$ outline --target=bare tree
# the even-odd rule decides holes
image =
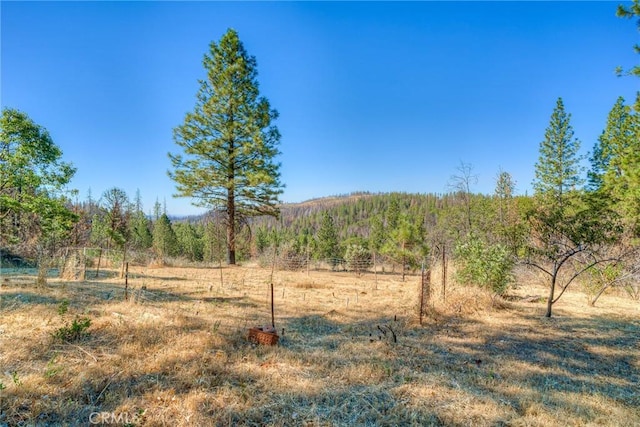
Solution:
[[[473,167],[471,164],[461,161],[459,166],[457,168],[457,173],[450,177],[449,187],[462,198],[465,212],[464,225],[468,234],[472,231],[472,224],[473,220],[472,215],[472,200],[471,187],[478,183],[478,176],[473,173]]]

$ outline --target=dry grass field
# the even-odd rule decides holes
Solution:
[[[417,323],[416,309],[419,277],[385,274],[356,276],[352,273],[275,271],[275,323],[281,338],[278,347],[257,346],[246,341],[247,329],[270,322],[269,292],[270,270],[250,265],[221,269],[213,268],[131,268],[129,300],[124,301],[124,281],[112,275],[77,283],[50,278],[45,287],[36,287],[34,277],[4,274],[0,284],[0,426],[92,425],[190,426],[229,425],[326,426],[382,425],[513,426],[640,425],[640,304],[613,294],[603,295],[595,309],[586,305],[586,298],[578,289],[568,292],[556,305],[553,319],[543,318],[544,302],[519,298],[529,295],[546,295],[545,287],[521,282],[506,301],[495,301],[481,292],[458,288],[449,289],[444,302],[437,289],[423,326]],[[86,334],[73,335],[72,322],[90,319]]]

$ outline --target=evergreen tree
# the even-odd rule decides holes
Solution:
[[[304,255],[308,255],[315,248],[315,244],[312,233],[310,229],[305,227],[298,234],[294,239],[293,248],[296,253]]]
[[[608,115],[606,126],[595,145],[590,159],[592,167],[589,173],[589,183],[592,190],[604,190],[608,192],[619,193],[623,192],[623,160],[625,156],[635,143],[634,118],[630,107],[625,105],[624,97],[619,97]]]
[[[424,235],[423,231],[416,221],[410,218],[407,214],[404,213],[399,216],[395,229],[388,230],[388,238],[383,248],[383,253],[390,256],[396,262],[401,264],[402,272],[402,279],[404,280],[406,272],[406,267],[415,268],[418,264],[419,260],[426,255],[426,247],[424,244]]]
[[[388,208],[386,211],[386,228],[389,230],[393,230],[397,228],[400,215],[400,203],[397,195],[393,194],[395,195],[391,195],[391,199],[389,203]]]
[[[150,248],[153,243],[153,236],[151,232],[151,223],[143,211],[135,211],[131,217],[130,226],[131,244],[133,248],[140,250],[145,250]]]
[[[335,266],[335,260],[340,256],[339,247],[338,234],[334,222],[333,217],[326,211],[322,214],[322,218],[319,229],[317,233],[317,256],[322,259],[327,259],[331,261],[333,266]]]
[[[174,256],[178,253],[178,245],[176,236],[171,221],[164,212],[154,224],[153,229],[153,248],[159,260],[163,260],[167,257]]]
[[[129,200],[125,191],[119,188],[114,187],[104,192],[102,196],[102,203],[105,214],[108,242],[107,246],[109,247],[113,244],[123,250],[130,238],[129,229],[129,223],[131,214]]]
[[[191,261],[203,261],[203,241],[196,228],[194,225],[188,222],[174,224],[174,228],[178,246],[178,253]]]
[[[636,18],[640,18],[640,4],[640,0],[633,0],[632,4],[628,6],[619,5],[617,11],[617,16],[620,17],[630,19]],[[640,65],[636,65],[629,70],[627,74],[634,75],[640,77]],[[634,49],[636,53],[640,53],[640,44],[634,45]],[[623,70],[619,66],[617,70],[618,74],[622,74]],[[640,32],[640,19],[638,19],[637,23],[637,27]]]
[[[540,198],[554,207],[561,210],[571,191],[576,190],[582,185],[583,181],[581,177],[582,168],[580,164],[583,158],[579,155],[580,143],[574,136],[574,132],[570,123],[571,115],[565,112],[562,98],[558,98],[556,105],[545,133],[545,137],[540,146],[540,156],[535,166],[535,178],[533,185],[535,192]]]
[[[379,253],[384,245],[386,239],[384,227],[384,223],[382,219],[381,215],[377,215],[370,219],[369,244],[369,246],[374,253]]]
[[[133,205],[132,207],[134,212],[142,212],[143,210],[143,206],[141,193],[139,189],[136,189],[135,197],[134,200]]]
[[[109,242],[108,223],[105,213],[103,209],[97,209],[95,213],[91,216],[91,223],[90,242],[100,248],[106,248]]]
[[[607,245],[616,241],[620,235],[620,229],[615,216],[605,205],[579,191],[578,187],[582,182],[578,157],[579,141],[573,138],[573,130],[570,124],[570,115],[566,114],[561,99],[559,99],[540,147],[540,157],[536,165],[536,179],[534,183],[536,205],[528,215],[530,222],[530,240],[526,248],[526,262],[549,277],[549,292],[546,316],[551,317],[552,307],[564,293],[568,287],[580,274],[605,260],[604,251]],[[561,288],[559,294],[555,293],[557,287]]]
[[[505,223],[511,200],[512,201],[515,189],[515,182],[510,174],[506,171],[500,170],[500,171],[496,179],[496,183],[495,194],[499,203],[499,219],[502,226]]]
[[[371,267],[372,261],[372,256],[370,251],[363,242],[354,241],[348,244],[345,251],[345,260],[348,268],[358,274],[365,270],[367,270]]]
[[[177,183],[177,195],[196,199],[195,205],[220,209],[224,212],[227,242],[227,263],[236,264],[236,229],[244,218],[257,215],[278,215],[278,197],[282,192],[280,180],[279,164],[273,161],[278,154],[279,131],[271,122],[278,117],[277,111],[271,108],[268,99],[259,96],[257,77],[257,65],[255,57],[249,56],[235,30],[229,29],[223,36],[218,44],[212,42],[203,62],[208,77],[201,81],[194,112],[186,114],[184,123],[174,129],[174,139],[177,145],[183,149],[184,154],[169,154],[174,170],[168,174]]]
[[[640,225],[640,193],[637,189],[640,185],[640,128],[640,113],[634,112],[632,108],[624,104],[624,99],[620,96],[608,116],[607,124],[594,147],[589,174],[590,189],[596,193],[597,197],[602,198],[601,202],[609,204],[624,217],[627,226],[637,233]]]
[[[255,248],[258,255],[263,254],[269,246],[269,235],[267,229],[264,227],[260,227],[256,229],[256,231],[254,240],[255,244]]]
[[[121,277],[124,276],[125,265],[127,261],[127,251],[131,238],[130,219],[131,221],[131,208],[128,196],[124,190],[114,187],[104,192],[102,198],[107,237],[107,248],[110,249],[113,245],[122,251],[122,258]]]
[[[153,238],[150,227],[150,221],[144,213],[140,191],[137,190],[133,206],[133,210],[130,222],[130,229],[129,233],[131,237],[131,246],[136,249],[141,250],[145,250],[151,247],[153,242]]]
[[[158,221],[163,213],[166,214],[166,209],[163,210],[163,208],[157,198],[155,204],[154,202],[153,213],[153,219],[154,221]]]
[[[626,147],[624,156],[621,167],[623,175],[626,181],[625,192],[622,202],[622,212],[628,224],[633,227],[634,232],[636,236],[640,235],[640,91],[637,96],[633,114],[631,119],[630,144]]]
[[[488,234],[497,237],[497,241],[501,244],[505,246],[515,255],[518,247],[522,246],[524,231],[519,213],[516,199],[514,196],[516,183],[508,172],[500,171],[496,180],[495,198],[498,202],[497,210],[498,214],[498,227],[493,226],[488,232]]]

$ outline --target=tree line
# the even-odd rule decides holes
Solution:
[[[562,99],[558,99],[540,147],[533,195],[515,195],[516,183],[507,171],[497,171],[493,195],[473,193],[473,166],[462,163],[450,179],[450,192],[443,194],[363,193],[280,206],[278,218],[268,215],[253,216],[235,227],[239,260],[247,260],[274,251],[293,256],[368,266],[376,256],[385,258],[404,272],[446,254],[459,264],[458,281],[490,288],[499,294],[506,290],[512,279],[512,268],[518,262],[537,268],[550,279],[550,308],[577,276],[585,272],[603,288],[635,273],[640,224],[640,97],[632,107],[619,97],[608,115],[606,126],[592,150],[588,169],[584,171],[580,148]],[[158,201],[149,214],[144,212],[139,191],[132,200],[123,189],[113,188],[106,191],[95,201],[90,192],[81,203],[76,192],[64,192],[64,185],[75,169],[61,160],[61,153],[44,130],[19,111],[4,109],[2,117],[3,165],[2,250],[35,260],[48,250],[68,246],[91,246],[128,252],[144,252],[160,262],[173,258],[194,262],[221,263],[226,256],[228,237],[223,215],[214,210],[200,217],[172,220]]]
[[[504,292],[511,281],[513,266],[518,262],[538,270],[549,279],[548,317],[554,304],[577,278],[590,274],[606,286],[634,276],[640,226],[640,95],[633,106],[620,97],[610,112],[602,134],[592,149],[587,170],[564,101],[558,97],[540,145],[532,196],[515,196],[515,182],[507,171],[497,171],[495,194],[474,194],[473,166],[462,162],[450,180],[451,191],[445,195],[365,194],[327,206],[318,201],[282,209],[277,199],[283,190],[277,158],[280,133],[273,123],[279,114],[258,91],[256,58],[248,54],[235,30],[229,29],[218,42],[211,43],[203,61],[207,77],[201,81],[194,109],[174,131],[174,140],[180,151],[168,154],[172,167],[167,173],[176,182],[177,196],[193,198],[194,204],[209,208],[211,213],[196,221],[172,221],[157,202],[151,216],[144,214],[138,193],[132,203],[123,189],[111,188],[96,201],[77,202],[77,192],[66,190],[76,168],[62,160],[62,154],[45,129],[32,121],[25,113],[5,107],[0,123],[0,241],[3,259],[23,256],[41,259],[60,245],[90,244],[122,251],[149,250],[158,260],[179,256],[195,261],[220,261],[224,252],[228,264],[270,251],[340,261],[352,259],[361,264],[381,254],[405,271],[440,255],[453,256],[458,264],[458,281]],[[637,0],[629,8],[619,7],[618,14],[624,17],[640,16]],[[638,74],[635,66],[628,74]]]

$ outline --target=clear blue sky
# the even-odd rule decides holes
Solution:
[[[260,89],[280,113],[282,179],[286,186],[282,201],[291,202],[355,191],[447,192],[450,177],[462,161],[472,164],[479,179],[474,191],[490,193],[500,167],[515,176],[520,194],[530,190],[538,148],[558,96],[562,96],[585,153],[592,148],[618,95],[631,103],[640,87],[640,79],[615,77],[615,66],[629,67],[640,60],[631,47],[638,39],[635,22],[615,17],[617,2],[408,2],[279,2],[253,3],[195,2],[1,2],[1,104],[22,110],[48,130],[78,171],[71,185],[85,198],[90,187],[94,198],[116,185],[133,197],[139,188],[147,212],[156,200],[165,201],[170,214],[196,213],[188,199],[173,199],[174,184],[165,174],[170,165],[166,152],[177,151],[171,132],[194,106],[199,79],[204,77],[202,58],[212,40],[218,40],[229,27],[236,28],[249,53],[257,57]]]

